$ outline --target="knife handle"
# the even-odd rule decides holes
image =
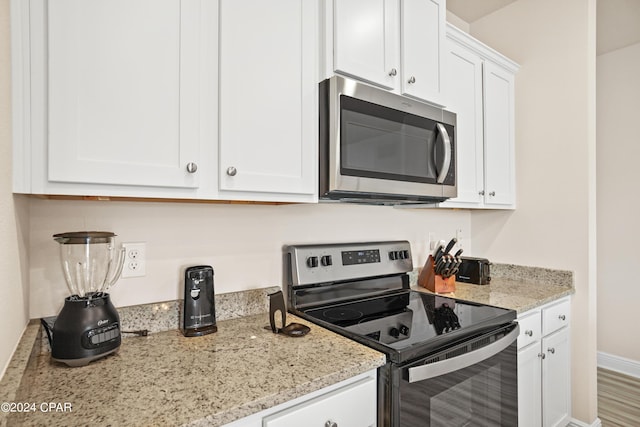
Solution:
[[[448,254],[457,242],[457,238],[453,237],[446,247],[445,252],[443,253]]]

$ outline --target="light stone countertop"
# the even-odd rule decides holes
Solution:
[[[491,266],[491,281],[489,285],[479,285],[459,282],[455,283],[455,292],[445,295],[464,300],[516,310],[519,315],[532,309],[574,293],[573,274],[568,271],[510,265],[506,264],[496,264]],[[429,293],[430,291],[417,285],[414,279],[412,289]]]
[[[288,320],[310,325],[312,331],[304,338],[290,338],[272,333],[264,328],[268,323],[266,295],[279,288],[272,287],[236,293],[216,295],[219,332],[202,337],[185,338],[176,330],[178,301],[119,308],[124,329],[148,328],[153,333],[146,337],[125,337],[118,353],[80,368],[71,368],[52,362],[37,319],[30,322],[0,383],[0,402],[70,403],[73,411],[58,413],[0,413],[0,426],[33,425],[59,426],[80,425],[197,425],[220,426],[339,382],[385,364],[384,355],[289,314]],[[573,273],[567,271],[499,264],[491,266],[492,285],[478,285],[456,282],[456,292],[448,295],[465,300],[513,309],[520,313],[574,293]],[[413,289],[429,293],[415,284],[419,269],[410,274]]]
[[[269,324],[268,313],[217,322],[218,332],[201,337],[185,338],[176,329],[144,336],[126,338],[116,354],[79,368],[70,368],[51,361],[49,354],[32,351],[15,395],[2,397],[15,402],[54,402],[71,404],[72,412],[48,413],[40,412],[0,414],[0,423],[9,426],[42,425],[50,426],[99,425],[125,426],[194,425],[219,426],[307,394],[383,365],[386,360],[383,354],[289,314],[288,321],[310,325],[312,331],[304,337],[294,338],[274,334],[264,328]],[[31,342],[38,341],[33,332],[39,325],[32,321],[27,329]],[[8,375],[7,381],[18,380],[16,375]]]

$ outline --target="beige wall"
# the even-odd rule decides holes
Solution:
[[[176,203],[61,201],[31,199],[31,236],[30,240],[31,306],[30,316],[34,318],[56,314],[68,292],[59,263],[58,246],[51,237],[54,233],[83,230],[108,230],[117,233],[119,242],[147,242],[147,275],[142,278],[120,279],[111,291],[115,306],[122,306],[177,299],[182,278],[180,272],[183,266],[203,264],[213,265],[215,273],[215,292],[222,293],[282,284],[282,248],[284,244],[405,239],[411,241],[414,263],[421,266],[427,257],[429,232],[437,232],[439,238],[452,238],[458,228],[469,234],[470,215],[468,211],[421,209],[401,209],[389,207],[335,204],[267,206],[263,205],[190,204]]]
[[[595,0],[519,0],[472,24],[470,28],[472,35],[519,63],[521,68],[516,77],[516,136],[517,210],[513,212],[473,212],[471,222],[474,252],[484,254],[491,260],[520,264],[572,270],[575,274],[576,291],[572,301],[572,373],[573,417],[591,424],[597,417],[596,342],[595,195]]]
[[[12,154],[11,143],[10,49],[9,24],[9,0],[0,0],[0,279],[0,348],[0,379],[28,321],[28,303],[27,286],[23,287],[23,277],[21,270],[26,253],[25,242],[27,237],[23,231],[28,229],[28,217],[27,204],[24,198],[14,198],[11,187]]]
[[[640,299],[640,288],[637,277],[633,268],[636,264],[637,244],[640,239],[640,227],[637,222],[640,217],[640,204],[638,184],[640,180],[640,138],[638,132],[638,123],[640,115],[640,44],[635,44],[597,57],[597,153],[598,157],[597,176],[598,206],[598,351],[640,362],[640,342],[636,339],[630,339],[627,330],[637,324],[637,303]]]

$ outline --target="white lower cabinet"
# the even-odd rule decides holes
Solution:
[[[366,373],[275,407],[236,421],[224,427],[324,427],[330,426],[337,427],[375,427],[377,423],[377,378],[376,369]]]
[[[546,427],[565,426],[569,422],[571,410],[570,399],[570,301],[568,297],[529,311],[519,316],[520,332],[518,339],[518,426],[523,427]]]

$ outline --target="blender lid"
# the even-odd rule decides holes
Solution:
[[[79,232],[71,232],[61,233],[53,235],[55,241],[61,244],[80,244],[103,243],[109,243],[110,239],[116,236],[116,234],[112,232],[92,231],[83,231]]]

